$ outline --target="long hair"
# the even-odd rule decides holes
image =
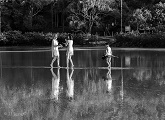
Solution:
[[[53,40],[55,37],[56,39],[59,37],[59,33],[55,33],[53,36]]]
[[[68,35],[68,39],[71,40],[73,40],[73,36],[69,33]]]

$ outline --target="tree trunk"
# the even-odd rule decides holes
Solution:
[[[139,29],[139,24],[137,19],[137,32]]]
[[[59,19],[59,12],[57,12],[57,29],[58,27],[59,21],[58,23]]]
[[[62,20],[62,30],[64,33],[64,14],[65,10],[64,5],[64,0],[62,3],[62,18],[61,16]]]
[[[90,22],[89,25],[89,32],[91,35],[92,30],[93,22]]]
[[[56,27],[56,21],[57,23],[56,18],[56,11],[55,9],[54,18],[54,26],[52,27]]]
[[[51,9],[52,21],[52,26],[51,29],[53,33],[53,5],[52,3]]]
[[[32,6],[29,14],[28,19],[29,22],[27,23],[29,23],[28,28],[31,32],[32,31],[32,27],[33,17],[33,8]]]
[[[2,10],[2,3],[0,1],[0,36],[1,34],[1,23],[2,19],[1,21],[2,17],[1,15],[3,13],[1,12]]]
[[[64,17],[64,12],[62,12],[62,30],[64,33],[64,20],[65,22]]]

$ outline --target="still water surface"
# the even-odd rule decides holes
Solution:
[[[36,50],[27,52],[23,50],[14,52],[11,47],[10,51],[4,51],[0,53],[0,120],[164,120],[165,118],[165,51],[151,50],[147,50],[113,49],[113,54],[120,58],[112,58],[112,67],[108,69],[106,61],[102,60],[101,57],[105,50],[103,49],[79,49],[75,50],[73,58],[74,65],[74,69],[59,68],[61,69],[56,68],[50,69],[51,57],[51,52],[48,50]],[[60,50],[60,66],[66,67],[66,50]],[[54,66],[56,66],[55,62]]]

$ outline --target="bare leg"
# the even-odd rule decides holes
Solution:
[[[111,56],[109,59],[109,67],[111,67]]]
[[[52,68],[53,66],[54,61],[55,63],[56,58],[57,57],[54,57],[50,65],[51,65]]]
[[[107,57],[106,60],[107,63],[109,68],[109,61]]]
[[[107,58],[107,61],[108,67],[111,67],[111,58]]]
[[[73,56],[70,56],[69,58],[72,66],[73,68],[74,65],[71,57]]]
[[[67,55],[67,59],[66,62],[68,68],[69,66],[69,55]]]
[[[60,67],[59,61],[60,61],[59,55],[57,58],[57,66]]]

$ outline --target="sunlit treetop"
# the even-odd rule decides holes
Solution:
[[[111,7],[114,2],[115,4],[115,0],[81,0],[80,3],[82,3],[85,10],[88,8],[91,8],[96,7],[100,10],[104,10],[111,11],[112,9],[112,7]]]

